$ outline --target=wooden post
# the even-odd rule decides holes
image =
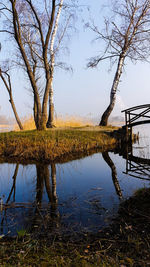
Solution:
[[[129,130],[127,124],[126,127],[126,142],[128,142],[129,131],[127,130]]]
[[[126,142],[128,142],[128,124],[127,126],[128,122],[127,117],[127,112],[125,112],[125,116],[126,130]]]
[[[133,134],[132,129],[132,125],[130,128],[130,142],[132,145],[132,132]]]

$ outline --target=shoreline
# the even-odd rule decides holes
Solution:
[[[4,162],[23,162],[21,163],[30,162],[39,162],[52,163],[50,162],[60,163],[90,155],[96,152],[99,152],[111,150],[116,147],[118,143],[118,139],[116,135],[116,131],[120,128],[111,126],[109,127],[102,127],[97,126],[93,127],[81,127],[73,128],[69,127],[65,128],[56,128],[45,131],[38,131],[34,130],[30,131],[10,132],[0,133],[0,161]]]

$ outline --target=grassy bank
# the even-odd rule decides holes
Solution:
[[[70,267],[74,266],[79,267],[88,267],[93,266],[104,267],[108,266],[117,267],[139,266],[146,267],[150,265],[150,256],[149,252],[150,248],[150,204],[150,189],[144,189],[139,191],[132,197],[121,204],[118,215],[114,220],[114,222],[108,227],[102,231],[102,230],[95,234],[88,233],[80,236],[78,240],[74,240],[73,237],[57,237],[52,240],[47,237],[45,239],[39,240],[33,239],[31,235],[23,235],[19,232],[17,238],[13,239],[0,239],[0,266],[54,266]]]
[[[71,159],[81,154],[87,153],[87,151],[91,151],[96,149],[100,149],[105,150],[112,147],[116,144],[117,140],[112,136],[112,132],[117,128],[115,127],[83,127],[73,128],[57,128],[45,131],[38,131],[34,130],[30,131],[15,132],[1,133],[0,136],[0,157],[6,160],[18,160],[25,161],[27,160],[44,161],[48,162],[53,161],[63,161],[70,157]]]

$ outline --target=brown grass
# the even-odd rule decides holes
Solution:
[[[0,124],[0,128],[10,127],[10,125],[6,124]]]
[[[70,116],[66,116],[64,117],[60,115],[61,116],[55,117],[54,124],[57,127],[79,127],[89,125],[93,125],[93,123],[89,120],[87,120],[81,117]],[[34,130],[36,128],[35,125],[33,117],[31,116],[32,117],[27,117],[22,120],[22,122],[24,130]],[[14,130],[17,131],[19,130],[19,128],[17,124],[14,125]]]
[[[26,117],[22,119],[22,123],[24,130],[33,130],[37,127],[35,127],[35,123],[33,118],[31,115],[30,117]],[[14,131],[19,131],[19,129],[18,124],[15,124],[14,127]]]
[[[54,123],[56,127],[80,127],[90,125],[90,126],[94,124],[89,120],[86,120],[85,118],[73,116],[68,116],[64,117],[60,115],[60,116],[57,117],[59,118],[55,118]]]
[[[91,129],[90,127],[85,127],[81,128],[75,128],[57,129],[57,128],[45,131],[28,131],[18,132],[0,133],[0,156],[6,159],[30,160],[41,161],[57,161],[76,156],[82,153],[85,153],[90,150],[97,149],[105,149],[116,144],[117,140],[111,136],[111,132],[115,129],[112,127],[108,128],[104,127],[96,127]]]

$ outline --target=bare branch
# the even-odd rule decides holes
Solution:
[[[87,65],[88,68],[93,68],[97,67],[97,66],[101,60],[102,61],[103,61],[107,59],[110,59],[115,58],[120,56],[117,54],[112,55],[103,57],[95,57],[91,58],[88,64]]]
[[[8,33],[9,34],[14,35],[14,33],[9,31],[10,30],[3,29],[5,30],[0,30],[0,33]]]
[[[6,8],[11,9],[11,13],[7,11],[0,1],[1,12],[5,17],[8,16],[8,21],[6,18],[6,24],[0,29],[0,33],[4,32],[14,37],[13,40],[17,45],[17,51],[15,51],[15,57],[12,62],[18,66],[21,66],[26,73],[29,80],[34,97],[34,104],[33,106],[35,122],[37,129],[46,129],[47,111],[49,92],[51,92],[51,97],[52,99],[53,75],[55,67],[60,67],[67,69],[64,63],[56,63],[55,58],[61,48],[66,31],[70,23],[70,19],[69,18],[70,14],[69,10],[73,8],[76,0],[72,1],[72,6],[67,4],[71,1],[69,0],[63,6],[63,0],[44,0],[44,2],[29,0],[7,0]],[[61,23],[66,22],[59,27],[59,22],[60,14],[63,10],[64,16]]]
[[[124,0],[118,1],[112,0],[113,6],[113,16],[105,19],[105,26],[103,30],[101,30],[96,26],[92,23],[91,25],[87,25],[96,35],[97,40],[103,41],[104,47],[104,53],[96,57],[91,58],[87,66],[92,68],[97,66],[101,61],[105,60],[110,59],[110,61],[115,58],[117,65],[115,74],[110,93],[110,102],[107,108],[103,114],[99,125],[107,125],[108,119],[114,107],[116,99],[116,94],[122,73],[126,58],[129,58],[130,60],[135,62],[139,60],[143,61],[148,62],[150,54],[150,44],[149,46],[150,38],[149,36],[150,32],[150,0]]]
[[[29,5],[30,6],[33,13],[35,17],[38,24],[38,27],[37,27],[39,31],[41,39],[42,45],[44,48],[44,36],[43,35],[41,22],[35,9],[30,0],[26,0],[26,1]]]

